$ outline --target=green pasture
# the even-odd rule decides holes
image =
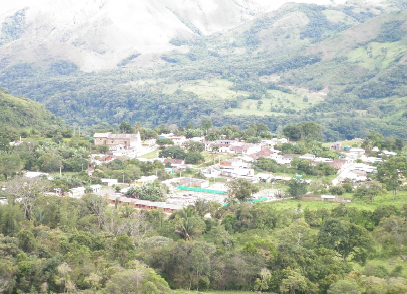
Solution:
[[[392,200],[392,191],[387,191],[382,195],[375,197],[373,203],[367,200],[355,200],[350,203],[346,203],[346,207],[351,207],[359,209],[373,210],[381,206],[386,205],[394,205],[400,209],[404,204],[407,204],[407,191],[398,191],[398,196],[396,200]],[[323,208],[331,209],[341,204],[333,202],[317,201],[304,201],[293,199],[285,199],[287,200],[276,201],[266,205],[272,205],[278,209],[294,209],[301,205],[301,209],[307,209],[313,210]],[[348,198],[352,198],[352,193],[340,195],[341,197]]]
[[[373,70],[378,67],[385,68],[389,66],[397,57],[404,55],[407,49],[407,45],[397,42],[385,43],[371,42],[365,46],[361,46],[355,49],[348,54],[348,60],[352,62],[356,62],[365,67],[371,70]]]
[[[268,97],[259,100],[247,99],[242,101],[240,108],[228,109],[224,114],[231,115],[253,115],[262,116],[269,115],[284,116],[288,114],[286,113],[275,110],[282,108],[290,108],[297,111],[309,108],[314,105],[324,100],[323,96],[314,93],[310,93],[309,90],[293,88],[293,94],[286,93],[276,90],[267,90]],[[263,102],[258,108],[258,101]],[[309,101],[304,101],[305,96]]]
[[[163,93],[168,94],[173,94],[176,90],[180,89],[184,91],[192,92],[199,96],[202,99],[206,99],[210,100],[217,99],[222,99],[222,100],[234,98],[239,96],[243,96],[245,97],[249,95],[248,92],[242,91],[237,91],[231,90],[228,88],[234,84],[229,81],[221,79],[217,79],[215,80],[199,80],[185,81],[166,85],[163,90]]]

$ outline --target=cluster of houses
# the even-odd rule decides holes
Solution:
[[[336,151],[344,151],[346,156],[342,159],[335,159],[318,157],[312,154],[283,154],[273,147],[278,144],[288,143],[287,138],[275,138],[257,143],[248,143],[237,140],[223,139],[210,142],[206,141],[204,136],[188,139],[184,136],[178,136],[171,133],[159,135],[159,139],[171,139],[175,145],[184,149],[189,142],[203,142],[206,151],[218,154],[230,154],[232,158],[224,160],[218,159],[218,163],[200,170],[206,179],[200,179],[181,176],[182,172],[190,166],[183,159],[157,158],[152,160],[160,160],[166,166],[165,170],[169,173],[180,173],[180,177],[174,178],[162,182],[168,186],[171,192],[181,189],[188,191],[187,188],[207,191],[211,188],[209,178],[223,177],[227,179],[236,178],[242,178],[257,182],[272,182],[281,180],[288,181],[292,177],[275,176],[269,173],[255,173],[252,163],[260,158],[269,158],[275,160],[277,164],[289,166],[294,158],[307,160],[312,166],[322,162],[328,164],[340,172],[338,177],[340,181],[348,180],[362,182],[370,179],[370,175],[377,170],[372,164],[382,162],[382,157],[366,157],[364,149],[346,146],[342,148],[340,142],[333,143],[329,149]],[[101,154],[94,154],[90,156],[92,167],[109,162],[120,156],[131,158],[138,157],[146,151],[157,150],[156,140],[149,140],[147,144],[142,144],[140,133],[131,134],[95,133],[94,138],[95,145],[108,146],[109,155]],[[179,192],[172,201],[170,197],[167,202],[155,202],[125,197],[125,192],[130,188],[125,188],[119,193],[111,194],[108,198],[111,205],[127,204],[137,209],[161,209],[167,213],[172,213],[195,199],[193,194],[186,194],[181,197]],[[109,187],[117,186],[119,183],[118,179],[101,179],[102,185],[91,185],[89,188],[79,187],[70,189],[67,196],[80,199],[87,191],[103,196],[102,184]],[[130,185],[143,185],[159,179],[155,174],[134,180]],[[26,177],[50,176],[46,174],[28,172]],[[214,199],[220,200],[226,192],[224,188]],[[391,152],[384,151],[380,153],[389,156],[397,154]],[[379,149],[375,146],[372,151],[379,153]],[[355,163],[355,158],[360,159],[363,163]],[[55,195],[60,195],[59,191],[55,191]],[[328,200],[327,195],[323,195]]]

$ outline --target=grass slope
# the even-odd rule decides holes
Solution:
[[[1,90],[0,93],[0,126],[3,127],[18,129],[34,129],[41,130],[50,129],[55,126],[60,125],[61,121],[58,119],[42,105],[26,98],[19,97],[15,97]]]

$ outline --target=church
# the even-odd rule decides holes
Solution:
[[[142,146],[142,142],[141,140],[140,133],[134,134],[113,134],[109,132],[107,133],[95,133],[93,137],[94,139],[95,145],[105,145],[109,146],[109,150],[114,151],[124,150],[135,151],[141,150]]]

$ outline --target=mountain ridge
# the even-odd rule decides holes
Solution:
[[[246,0],[214,0],[206,1],[200,0],[180,1],[160,0],[148,1],[144,0],[135,2],[124,0],[88,0],[84,1],[76,0],[42,0],[34,2],[21,0],[11,4],[0,4],[0,24],[3,38],[8,31],[15,35],[0,47],[0,56],[12,65],[17,60],[28,62],[46,63],[50,60],[66,59],[76,64],[84,71],[100,70],[113,68],[124,59],[136,53],[146,54],[153,60],[154,54],[180,49],[170,43],[173,38],[193,39],[201,35],[206,36],[234,28],[262,14],[275,10],[288,1],[282,0],[270,2],[263,0],[250,1]],[[323,4],[332,3],[325,0],[293,1]],[[24,15],[23,19],[17,21],[17,14]],[[344,3],[344,0],[339,0],[336,4]]]

